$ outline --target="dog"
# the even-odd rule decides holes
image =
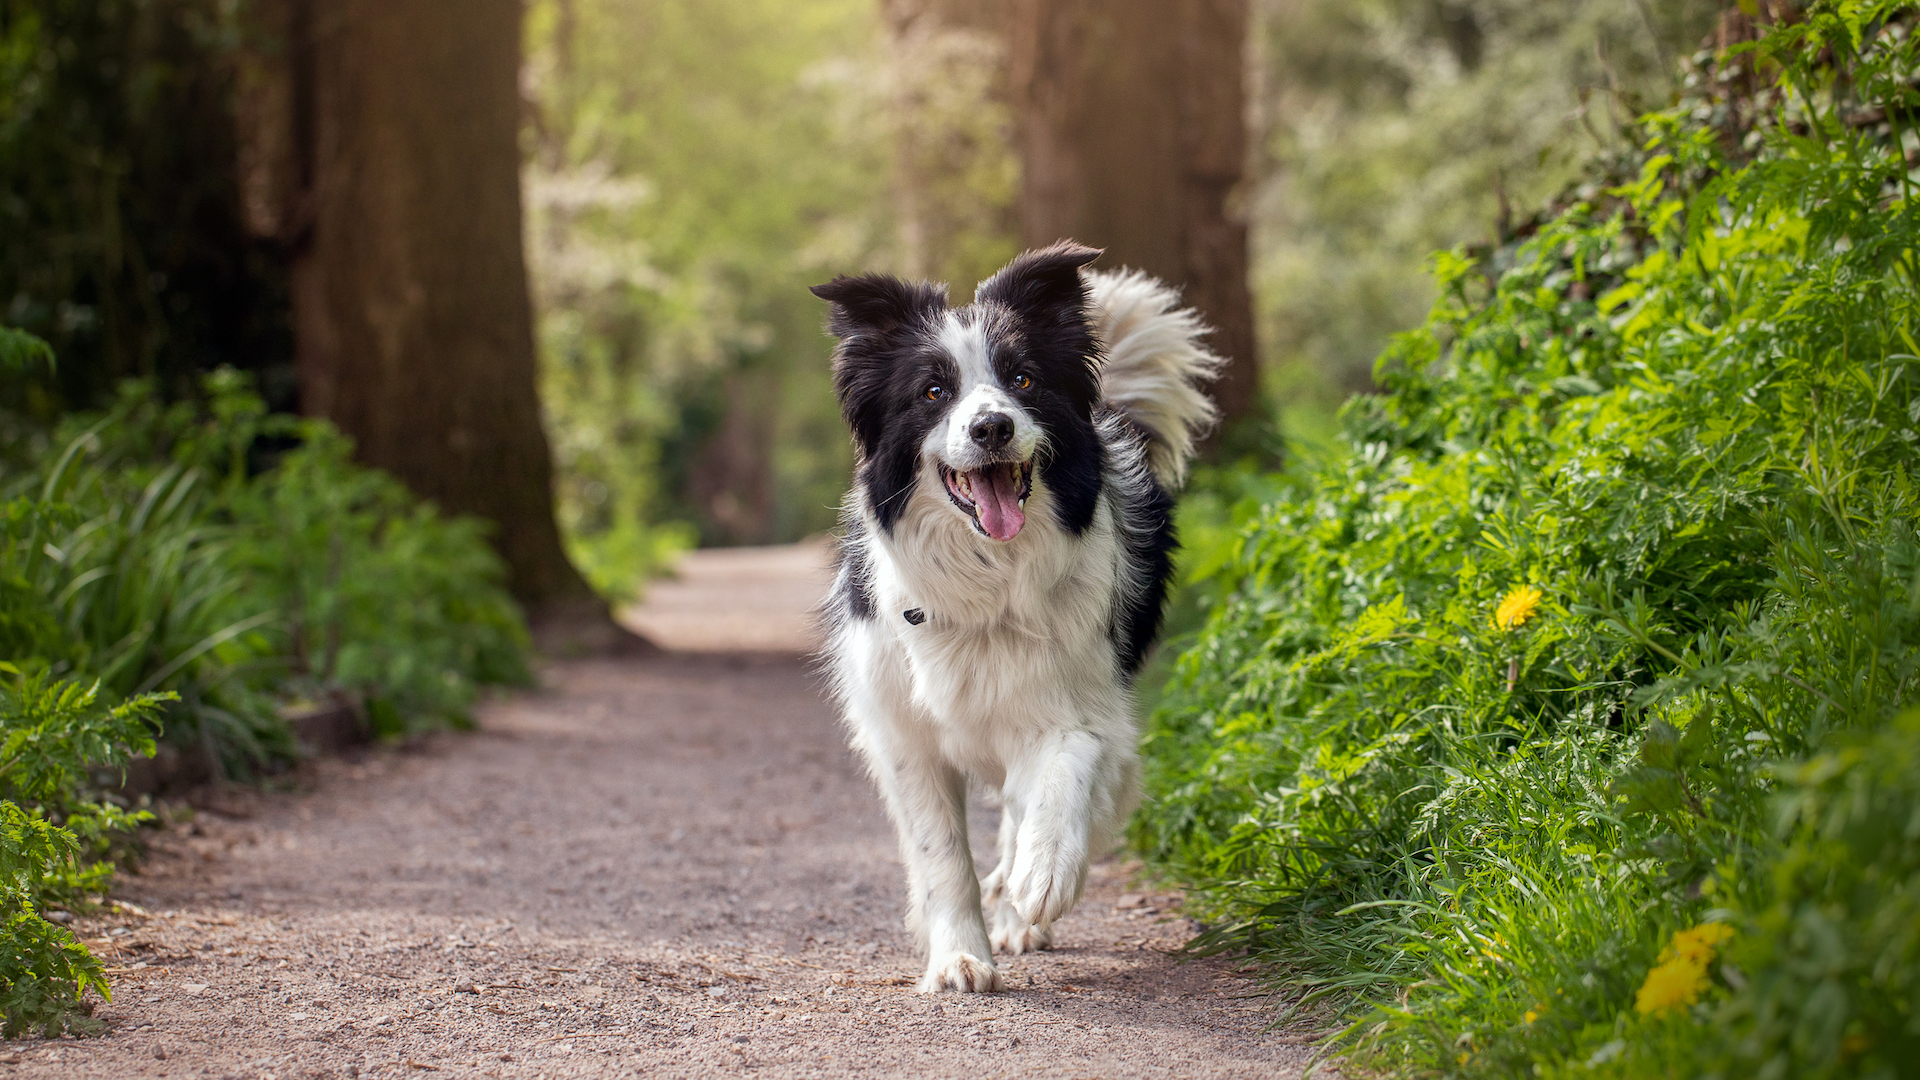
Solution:
[[[1171,288],[1139,272],[1088,272],[1100,250],[1066,241],[1022,254],[979,286],[972,304],[950,309],[944,287],[874,274],[840,277],[811,291],[830,304],[834,386],[857,452],[854,483],[846,499],[835,581],[823,606],[825,670],[851,738],[888,805],[909,880],[908,924],[928,961],[919,991],[991,992],[1003,986],[993,951],[1016,955],[1052,945],[1052,924],[1078,903],[1092,858],[1110,845],[1138,802],[1138,729],[1130,685],[1159,629],[1175,543],[1172,502],[1195,446],[1217,415],[1201,386],[1217,376],[1223,361],[1202,345],[1208,329]],[[969,846],[966,803],[969,784],[1000,792],[999,863],[981,882]]]

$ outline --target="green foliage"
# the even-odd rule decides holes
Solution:
[[[1728,960],[1753,973],[1751,990],[1728,1001],[1714,1019],[1743,1033],[1727,1063],[1734,1068],[1757,1061],[1764,1076],[1895,1075],[1909,1068],[1920,1050],[1920,1033],[1913,1028],[1913,1003],[1920,988],[1920,714],[1909,712],[1896,723],[1875,732],[1834,739],[1834,746],[1784,773],[1778,832],[1786,846],[1771,868],[1770,903],[1755,912],[1756,934]]]
[[[243,485],[245,434],[203,423],[192,404],[164,405],[143,386],[130,385],[105,417],[70,417],[35,460],[6,474],[4,491],[11,499],[3,563],[13,588],[8,620],[35,626],[37,631],[9,643],[15,663],[96,677],[116,696],[170,689],[182,699],[172,725],[176,737],[221,748],[233,768],[291,750],[275,714],[255,633],[275,617],[265,596],[250,595],[232,569],[234,539],[231,527],[219,519],[220,488]]]
[[[14,374],[29,373],[41,368],[51,368],[53,363],[52,349],[42,340],[29,333],[9,327],[0,326],[0,368]]]
[[[52,679],[44,673],[25,674],[11,664],[0,664],[0,670],[11,676],[12,686],[0,687],[0,716],[5,718],[0,733],[0,798],[30,805],[68,807],[75,801],[91,767],[123,765],[132,756],[151,756],[160,703],[170,696],[147,694],[110,707],[99,706],[99,685],[87,686]]]
[[[130,829],[150,817],[93,795],[91,770],[120,768],[134,757],[152,755],[164,704],[174,699],[172,693],[143,694],[111,706],[100,701],[101,686],[56,679],[43,672],[23,673],[12,664],[0,664],[13,683],[0,691],[0,801],[48,817],[58,827],[56,840],[69,848],[60,860],[45,859],[18,881],[29,900],[55,898],[68,903],[83,902],[88,894],[103,891],[112,873],[111,865],[101,859],[109,834]]]
[[[199,399],[165,402],[145,383],[127,383],[105,414],[68,416],[50,432],[14,415],[14,458],[0,472],[0,671],[12,680],[0,684],[0,1006],[6,1009],[5,1035],[87,1029],[85,991],[108,992],[101,966],[71,934],[39,916],[46,900],[81,906],[111,881],[111,840],[148,818],[94,791],[95,774],[152,752],[164,718],[169,739],[206,748],[230,771],[244,771],[295,753],[282,710],[301,701],[346,697],[363,707],[377,734],[392,735],[462,721],[482,685],[526,682],[526,633],[479,521],[445,518],[385,474],[351,463],[349,442],[324,423],[270,415],[245,378],[225,368],[204,378]],[[44,347],[28,339],[19,351],[40,360]]]
[[[482,523],[472,518],[446,519],[383,473],[352,464],[348,440],[323,423],[301,424],[302,442],[263,479],[239,491],[230,504],[237,540],[232,567],[250,594],[273,599],[277,620],[266,629],[272,654],[286,658],[291,670],[282,690],[317,698],[345,689],[367,703],[383,734],[397,734],[445,722],[462,723],[481,685],[527,682],[526,635],[517,611],[504,591],[504,569],[486,542]]]
[[[27,463],[4,474],[0,543],[0,644],[21,668],[96,677],[116,697],[165,689],[180,699],[169,713],[170,739],[211,749],[231,772],[292,755],[294,748],[280,712],[289,702],[345,695],[364,703],[385,735],[461,720],[482,684],[525,682],[525,630],[503,587],[504,571],[477,521],[447,518],[413,498],[392,478],[351,463],[348,443],[326,424],[270,415],[243,377],[226,369],[205,378],[200,401],[163,402],[147,384],[128,383],[105,415],[68,417]],[[291,445],[263,468],[262,447]]]
[[[990,276],[1021,251],[1019,198],[1020,178],[1010,40],[1000,24],[1014,10],[996,2],[965,5],[881,5],[891,40],[884,78],[889,90],[884,130],[892,149],[892,184],[899,239],[895,269],[902,277],[951,283],[959,301],[967,298],[972,285]]]
[[[679,555],[698,545],[699,531],[685,521],[649,522],[637,514],[611,517],[607,529],[591,532],[570,528],[564,538],[569,559],[599,594],[617,603],[637,600],[646,580],[670,572]]]
[[[5,1023],[0,1032],[10,1039],[36,1030],[49,1038],[66,1032],[91,1033],[98,1026],[89,1020],[90,1008],[83,998],[89,988],[110,999],[110,990],[101,964],[70,931],[46,921],[31,905],[29,883],[64,862],[72,862],[80,844],[72,835],[8,802],[0,802],[0,894],[0,1010],[4,1010]]]
[[[124,377],[156,378],[172,393],[189,393],[196,373],[224,364],[279,370],[275,391],[290,390],[291,349],[281,258],[272,246],[250,238],[242,224],[239,159],[232,89],[243,6],[220,0],[0,0],[0,238],[0,321],[44,338],[63,361],[57,371],[37,371],[33,390],[68,408],[98,408]]]
[[[1282,983],[1333,999],[1353,1020],[1346,1043],[1380,1063],[1432,1074],[1892,1075],[1913,1053],[1915,771],[1908,708],[1920,668],[1920,346],[1920,217],[1909,197],[1916,55],[1901,4],[1825,4],[1720,64],[1778,75],[1777,109],[1748,141],[1711,126],[1730,84],[1707,79],[1700,98],[1645,119],[1647,140],[1628,182],[1574,203],[1524,242],[1481,259],[1445,253],[1433,262],[1441,296],[1425,328],[1397,339],[1375,371],[1384,391],[1344,410],[1346,454],[1297,466],[1228,552],[1211,586],[1225,595],[1179,666],[1147,737],[1149,801],[1134,838],[1162,870],[1189,883],[1215,926],[1199,947],[1251,949]],[[1639,1013],[1640,989],[1679,931],[1715,919],[1738,930],[1710,961],[1698,1002]],[[1522,585],[1542,594],[1530,617],[1495,621]]]
[[[1288,400],[1317,399],[1330,411],[1347,392],[1369,388],[1370,365],[1394,330],[1416,326],[1435,296],[1422,267],[1431,250],[1506,239],[1534,209],[1577,177],[1591,152],[1619,152],[1618,122],[1669,102],[1676,89],[1670,57],[1692,53],[1723,6],[1713,0],[1270,0],[1258,6],[1264,161],[1253,207],[1254,286],[1271,385]]]
[[[39,912],[49,897],[71,904],[105,887],[112,866],[92,854],[106,831],[129,829],[150,817],[88,794],[90,769],[123,766],[133,757],[153,754],[158,713],[170,694],[146,694],[111,706],[100,701],[100,684],[84,685],[0,664],[0,778],[0,1009],[5,1009],[4,1036],[13,1037],[35,1030],[47,1036],[95,1029],[84,996],[89,989],[111,998],[102,966],[70,932],[45,920]]]
[[[686,534],[658,530],[669,523],[690,523],[707,544],[791,540],[832,526],[852,455],[831,397],[820,308],[805,288],[849,267],[864,265],[887,238],[888,156],[880,104],[878,14],[870,0],[576,0],[533,4],[529,10],[527,81],[538,110],[526,189],[530,265],[542,314],[543,401],[554,433],[560,522],[599,585],[623,591]]]

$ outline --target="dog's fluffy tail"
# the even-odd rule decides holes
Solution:
[[[1163,488],[1178,490],[1197,441],[1217,420],[1217,409],[1200,387],[1218,376],[1225,361],[1205,347],[1202,339],[1211,331],[1194,310],[1181,306],[1178,292],[1137,269],[1087,273],[1091,321],[1106,350],[1106,361],[1101,374],[1103,397],[1146,435],[1148,465]]]

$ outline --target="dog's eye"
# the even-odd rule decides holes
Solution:
[[[925,392],[926,399],[930,401],[936,401],[945,396],[946,391],[940,385],[929,385]]]
[[[1032,385],[1032,380],[1026,373],[1020,373],[1015,376],[1013,381],[1016,389],[1023,390],[1029,389]]]

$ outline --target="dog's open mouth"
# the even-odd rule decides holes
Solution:
[[[971,517],[976,527],[985,535],[995,540],[1006,541],[1015,537],[1024,525],[1024,503],[1031,493],[1033,461],[1003,462],[961,472],[940,464],[940,471],[952,502]]]

